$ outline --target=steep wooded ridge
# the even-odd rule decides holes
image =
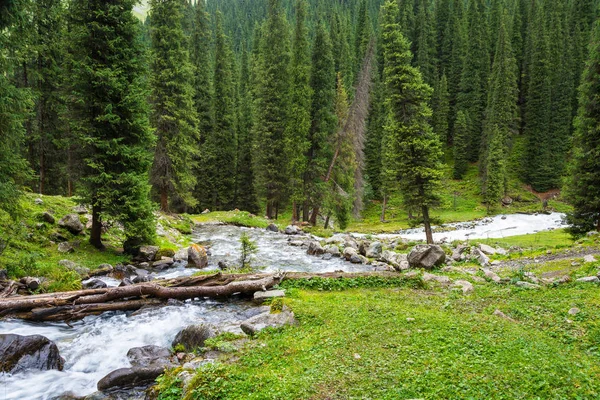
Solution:
[[[135,0],[108,2],[93,0],[20,0],[2,3],[0,23],[0,160],[0,208],[16,218],[22,189],[46,194],[77,195],[92,208],[91,244],[101,249],[104,223],[118,222],[124,225],[125,250],[133,252],[142,244],[154,241],[152,207],[158,206],[167,213],[241,209],[275,218],[285,214],[314,225],[321,221],[345,230],[351,216],[360,217],[364,204],[383,200],[382,222],[388,201],[401,198],[402,211],[429,226],[430,209],[441,204],[440,189],[453,178],[477,189],[490,212],[510,202],[515,189],[525,183],[538,193],[557,189],[570,182],[568,196],[576,207],[572,221],[578,234],[598,225],[597,183],[584,160],[597,159],[596,116],[593,109],[596,52],[593,29],[598,12],[598,0],[408,0],[383,2],[379,0],[324,1],[310,0],[219,1],[149,0],[149,12],[144,22],[134,15]],[[479,169],[475,180],[469,170]]]

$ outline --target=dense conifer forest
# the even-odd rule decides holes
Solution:
[[[292,219],[316,224],[318,216],[344,228],[352,217],[359,218],[366,202],[381,200],[383,220],[387,199],[400,196],[406,210],[429,225],[429,210],[439,203],[438,188],[442,179],[463,179],[469,166],[477,165],[481,179],[476,183],[489,210],[501,204],[510,182],[519,181],[538,193],[563,188],[576,210],[571,217],[575,232],[583,232],[597,225],[600,212],[598,169],[599,149],[597,97],[600,26],[594,24],[599,11],[597,0],[401,0],[384,2],[380,0],[197,0],[152,0],[134,15],[134,0],[4,0],[0,4],[0,208],[13,215],[19,212],[17,198],[22,191],[80,197],[93,208],[92,244],[101,248],[101,221],[116,220],[124,223],[128,248],[153,240],[152,209],[175,212],[241,209],[275,218],[291,210]]]

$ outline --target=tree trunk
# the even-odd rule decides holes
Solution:
[[[326,217],[326,219],[324,225],[324,229],[328,229],[330,221],[330,213],[328,213]]]
[[[104,249],[104,245],[103,245],[101,240],[102,228],[102,224],[100,216],[101,208],[97,203],[92,206],[92,224],[90,238],[89,242],[93,246],[98,249]]]
[[[312,226],[316,226],[317,222],[317,219],[320,209],[319,207],[314,207],[310,218],[310,223]]]
[[[433,237],[430,221],[428,207],[424,205],[425,206],[422,206],[423,219],[426,236],[426,240],[428,244],[434,244]]]
[[[309,206],[308,201],[305,200],[303,203],[303,220],[304,222],[308,222],[309,220]]]
[[[385,222],[385,218],[387,205],[387,195],[384,195],[383,200],[382,209],[380,217],[380,222]]]
[[[597,229],[596,227],[597,232],[600,232],[600,215],[597,222]]]
[[[272,219],[273,211],[273,204],[272,200],[267,200],[266,209],[266,213],[267,219]]]
[[[67,195],[68,197],[72,197],[73,190],[72,177],[72,153],[71,146],[68,146],[67,150],[68,166],[67,188]]]
[[[297,205],[295,200],[294,199],[292,206],[292,222],[293,224],[297,222],[298,220],[298,210]]]
[[[167,187],[165,186],[161,186],[160,191],[160,203],[161,211],[168,213],[169,211],[168,194]]]

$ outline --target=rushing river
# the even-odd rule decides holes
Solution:
[[[151,309],[132,314],[120,313],[108,313],[95,317],[89,317],[70,326],[63,324],[46,323],[36,324],[12,320],[0,322],[0,333],[11,333],[23,335],[44,335],[55,342],[66,361],[64,371],[35,372],[15,375],[0,375],[0,400],[48,400],[66,392],[82,396],[95,392],[97,383],[103,376],[116,369],[130,366],[126,354],[130,348],[148,345],[156,345],[168,347],[178,331],[189,325],[201,323],[208,323],[233,332],[240,332],[239,325],[246,318],[244,314],[251,305],[241,302],[194,301],[182,305]],[[303,238],[270,232],[263,229],[251,229],[220,225],[206,225],[195,229],[194,240],[210,247],[210,268],[217,268],[218,262],[223,261],[235,264],[239,260],[240,236],[245,231],[259,248],[252,261],[257,269],[268,272],[281,271],[327,272],[341,270],[349,272],[371,270],[372,266],[351,264],[338,258],[327,259],[306,255],[306,247],[290,246],[288,241]],[[446,237],[449,241],[456,239],[502,237],[532,233],[561,227],[562,214],[520,215],[516,214],[469,223],[452,224],[451,231],[435,233],[436,241]],[[168,278],[193,274],[197,270],[180,265],[174,268],[158,273],[159,277]],[[424,233],[420,230],[411,230],[392,235],[374,235],[385,238],[423,239]],[[109,284],[115,285],[119,282],[107,279]]]

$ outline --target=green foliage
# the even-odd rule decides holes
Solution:
[[[258,247],[254,241],[248,236],[246,232],[243,232],[240,238],[241,251],[240,260],[240,267],[243,269],[251,269],[251,259],[252,255],[258,251]]]
[[[317,277],[304,279],[284,280],[280,286],[286,289],[300,289],[309,290],[336,291],[360,288],[404,287],[419,288],[423,288],[425,284],[420,276],[413,277],[405,276],[398,276],[397,278],[370,276],[368,277],[346,278],[323,278]]]
[[[432,120],[432,126],[434,131],[439,137],[441,142],[448,142],[450,138],[449,133],[449,115],[450,109],[448,87],[448,82],[445,73],[440,79],[436,81],[436,86],[434,90],[434,96],[432,102],[433,115]]]
[[[173,372],[164,374],[160,376],[156,379],[157,384],[155,388],[159,393],[157,400],[181,400],[183,393],[182,384],[181,380],[176,377],[175,371]]]
[[[469,133],[468,129],[469,125],[469,121],[468,114],[459,109],[454,127],[454,164],[453,175],[454,179],[462,179],[467,171],[469,165],[468,161],[469,157]]]

